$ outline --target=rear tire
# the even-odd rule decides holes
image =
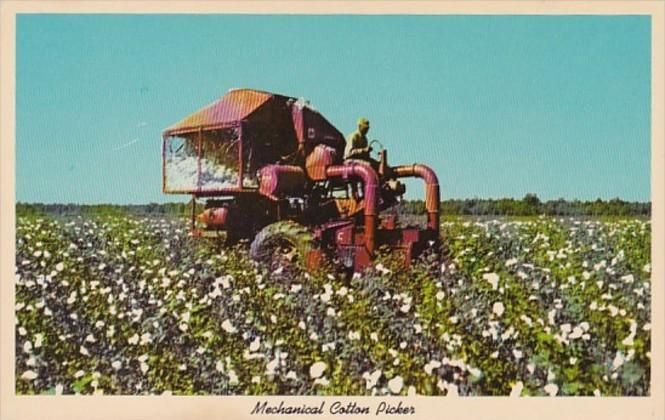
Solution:
[[[279,221],[265,227],[257,234],[250,247],[250,256],[253,260],[265,265],[271,273],[281,267],[283,269],[306,268],[306,262],[308,252],[315,248],[315,242],[314,237],[310,230],[303,226],[293,221]]]

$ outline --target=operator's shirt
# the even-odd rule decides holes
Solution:
[[[368,160],[370,156],[368,152],[361,152],[357,149],[360,149],[368,147],[368,141],[365,135],[363,135],[358,129],[349,135],[346,148],[345,155],[346,160],[350,158]]]

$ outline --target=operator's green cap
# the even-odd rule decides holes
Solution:
[[[358,121],[358,125],[361,126],[369,126],[369,120],[365,118],[359,118]]]

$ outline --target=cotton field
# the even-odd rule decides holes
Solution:
[[[415,395],[591,396],[650,395],[650,262],[651,223],[643,219],[590,220],[542,218],[523,220],[454,220],[443,222],[444,260],[424,259],[405,269],[388,255],[380,255],[372,269],[348,278],[331,268],[315,273],[277,271],[269,273],[249,260],[245,247],[223,249],[207,242],[189,238],[186,222],[178,219],[88,216],[62,220],[43,216],[18,216],[17,227],[15,318],[16,390],[19,394],[169,394]]]

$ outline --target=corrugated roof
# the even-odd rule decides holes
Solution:
[[[175,124],[164,130],[164,134],[180,133],[199,129],[200,128],[219,126],[241,120],[245,118],[275,95],[270,93],[249,89],[232,89],[217,101],[197,111]]]

